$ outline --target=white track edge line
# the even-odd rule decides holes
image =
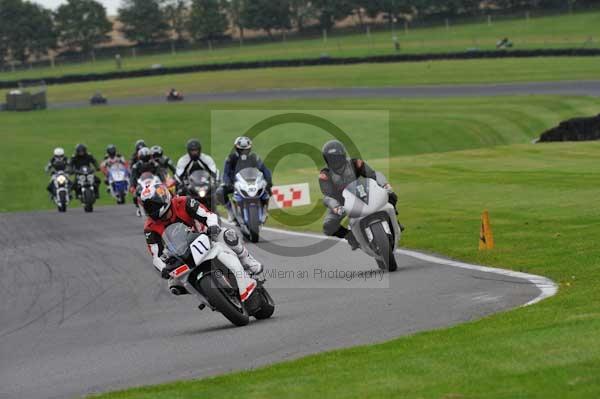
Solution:
[[[400,249],[395,251],[403,255],[428,262],[447,266],[496,274],[522,279],[528,281],[537,287],[540,291],[539,295],[520,307],[526,307],[537,303],[543,300],[553,296],[558,292],[558,287],[556,283],[549,278],[537,275],[505,269],[470,264],[454,260],[446,259],[412,250]],[[313,238],[340,241],[335,237],[328,237],[323,235],[311,233],[296,232],[273,228],[268,227],[264,227],[263,230],[283,234]]]

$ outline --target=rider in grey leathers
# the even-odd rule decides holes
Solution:
[[[378,184],[389,192],[389,202],[396,207],[398,197],[393,191],[385,176],[369,167],[362,159],[350,159],[342,142],[333,139],[324,145],[322,152],[327,167],[321,170],[319,178],[320,188],[324,196],[323,201],[328,210],[323,223],[323,231],[325,235],[347,239],[353,250],[358,248],[358,243],[351,231],[340,224],[346,214],[344,207],[344,199],[342,195],[344,188],[349,184],[353,182],[360,176],[376,180]]]

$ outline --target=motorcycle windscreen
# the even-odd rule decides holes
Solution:
[[[257,181],[261,176],[262,178],[262,172],[256,168],[246,168],[241,170],[238,174],[242,179],[249,183]]]
[[[210,186],[211,181],[210,180],[210,174],[203,170],[197,170],[192,173],[189,178],[189,182],[192,187],[197,189],[200,188],[207,190]]]
[[[175,256],[186,257],[189,249],[189,236],[194,233],[191,232],[189,227],[182,223],[174,223],[166,228],[162,236],[164,244],[169,253]]]
[[[389,195],[386,190],[380,187],[375,180],[361,177],[347,186],[343,192],[344,202],[344,206],[350,217],[362,217],[371,214],[380,210],[388,203]]]
[[[109,172],[112,180],[115,181],[119,181],[127,179],[127,175],[128,173],[126,168],[121,164],[115,164],[110,167]]]

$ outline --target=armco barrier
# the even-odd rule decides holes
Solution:
[[[526,58],[539,57],[600,56],[600,49],[568,49],[507,50],[475,51],[448,53],[411,54],[382,55],[378,56],[337,58],[329,57],[262,61],[207,64],[164,68],[109,72],[109,73],[66,75],[58,77],[41,77],[34,80],[37,81],[43,80],[49,85],[74,83],[155,76],[210,71],[238,70],[283,67],[317,66],[324,65],[345,65],[365,63],[388,63],[445,60],[493,59],[502,58]],[[19,82],[25,83],[29,81],[0,81],[0,89],[8,89],[18,87]]]

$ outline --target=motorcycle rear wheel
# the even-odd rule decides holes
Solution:
[[[237,298],[238,303],[234,304],[234,298],[229,294],[234,294],[227,292],[230,288],[224,288],[225,284],[218,280],[223,278],[223,276],[217,277],[215,273],[211,273],[201,279],[199,283],[201,290],[206,296],[210,304],[232,323],[236,326],[246,326],[249,322],[249,315],[243,303],[239,299],[239,295]]]

